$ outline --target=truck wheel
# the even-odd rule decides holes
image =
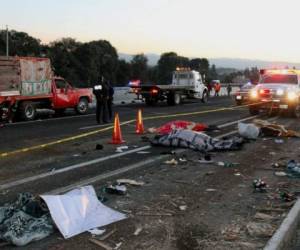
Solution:
[[[259,108],[256,106],[249,106],[249,113],[252,115],[258,115],[259,113]]]
[[[181,95],[178,93],[170,93],[167,98],[167,101],[168,105],[179,105],[181,102]]]
[[[88,100],[85,98],[81,98],[78,103],[76,107],[76,112],[81,115],[86,114],[88,110],[89,106],[88,104]]]
[[[201,102],[203,103],[207,103],[208,101],[208,96],[207,91],[204,91],[202,95]]]
[[[23,102],[20,104],[19,111],[21,119],[27,121],[31,121],[35,119],[37,112],[36,113],[36,108],[33,102]]]
[[[179,93],[175,93],[174,96],[174,104],[177,105],[181,104],[181,95]]]
[[[300,118],[300,107],[298,104],[297,106],[289,109],[290,116],[296,118]]]

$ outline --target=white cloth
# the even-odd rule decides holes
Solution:
[[[65,239],[69,238],[76,235],[91,229],[101,227],[126,218],[126,215],[118,212],[102,204],[98,199],[95,191],[92,186],[86,186],[71,191],[63,195],[43,195],[41,196],[45,201],[49,209],[52,218]]]

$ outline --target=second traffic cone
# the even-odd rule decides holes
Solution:
[[[112,141],[109,143],[114,144],[121,144],[125,142],[122,137],[122,135],[120,126],[119,117],[118,113],[115,114],[114,122],[114,126],[113,130]]]
[[[144,132],[144,128],[142,116],[142,112],[141,109],[139,109],[137,114],[136,127],[136,133],[139,134],[143,134]]]

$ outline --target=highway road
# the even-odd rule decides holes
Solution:
[[[161,166],[161,163],[173,156],[161,154],[171,149],[159,147],[152,147],[149,143],[142,140],[142,136],[135,134],[135,119],[138,109],[143,109],[144,127],[156,127],[173,120],[186,120],[220,126],[222,130],[208,133],[213,137],[230,136],[236,133],[236,126],[238,121],[243,120],[249,122],[255,118],[249,115],[247,107],[236,107],[233,100],[228,97],[210,98],[209,103],[189,102],[179,106],[168,106],[162,103],[154,107],[149,107],[142,104],[121,105],[114,107],[114,111],[119,113],[123,138],[128,149],[121,153],[116,152],[116,145],[110,144],[113,124],[97,125],[94,113],[83,116],[70,116],[11,124],[0,128],[0,194],[1,204],[11,201],[21,192],[31,192],[36,195],[47,193],[62,193],[78,186],[93,184],[97,191],[108,182],[120,177],[133,178],[144,178],[153,185],[147,186],[145,190],[133,191],[127,200],[132,210],[147,206],[151,207],[148,202],[158,205],[155,199],[169,192],[176,179],[186,183],[193,183],[193,172],[204,180],[197,180],[197,187],[202,189],[196,194],[191,194],[197,202],[187,201],[188,206],[208,214],[212,205],[205,206],[205,202],[209,202],[212,197],[200,195],[209,187],[216,189],[224,189],[224,194],[218,194],[218,202],[222,203],[227,212],[222,212],[229,216],[221,220],[213,219],[214,215],[221,215],[221,209],[215,211],[207,217],[211,219],[211,231],[220,223],[226,225],[236,216],[237,207],[231,208],[229,204],[237,204],[231,200],[230,194],[236,195],[237,199],[246,198],[238,204],[245,206],[241,211],[244,216],[255,213],[249,207],[257,203],[261,205],[266,199],[255,196],[250,198],[243,195],[251,189],[252,178],[258,175],[269,179],[270,184],[278,182],[270,171],[264,172],[257,172],[257,166],[270,167],[272,161],[284,157],[297,157],[290,152],[288,147],[299,147],[297,140],[290,140],[285,152],[281,152],[283,145],[277,145],[272,141],[262,140],[248,144],[243,151],[224,155],[216,153],[212,154],[217,160],[228,161],[237,161],[242,165],[253,163],[250,168],[224,170],[214,167],[210,167],[215,179],[210,182],[203,176],[209,171],[209,167],[193,169],[195,164],[187,170],[183,166],[171,169],[167,166]],[[79,236],[67,241],[57,240],[60,234],[56,233],[54,237],[32,244],[32,249],[81,249],[86,248],[93,249],[93,245],[87,241],[88,236]],[[124,234],[124,226],[121,222],[116,236],[115,241],[124,240],[125,249],[152,249],[138,246],[147,240],[147,236],[136,239]],[[296,120],[288,117],[269,117],[263,114],[257,118],[266,119],[278,122],[296,129],[297,125]],[[169,238],[163,238],[164,245],[158,240],[152,243],[155,249],[181,249]],[[144,223],[133,218],[129,223],[133,225],[139,223],[146,227],[158,219],[147,218]],[[199,153],[188,150],[180,153],[191,159],[196,159],[200,157]],[[122,207],[118,202],[119,198],[109,197],[109,205],[116,208]],[[193,214],[187,214],[186,223],[187,228],[193,219]],[[152,225],[149,229],[150,234],[161,233]],[[276,152],[275,159],[269,160],[271,150]],[[198,202],[197,194],[201,196],[200,203],[197,208],[192,205]],[[104,145],[102,150],[96,150],[96,144]],[[238,180],[234,173],[241,173],[242,178]],[[171,245],[167,248],[163,248],[168,240]],[[176,232],[169,232],[172,236],[176,239]],[[123,210],[130,209],[128,204]],[[175,223],[184,223],[181,219]],[[151,133],[143,136],[152,137]],[[168,181],[173,182],[163,187]],[[127,247],[131,244],[136,247]],[[209,223],[208,219],[204,220]]]

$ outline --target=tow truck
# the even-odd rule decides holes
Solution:
[[[207,88],[203,82],[202,78],[200,73],[189,68],[176,68],[172,75],[172,80],[171,84],[155,85],[157,84],[139,84],[138,86],[132,85],[133,92],[142,97],[147,105],[155,105],[159,101],[167,101],[168,105],[177,105],[181,104],[184,99],[201,99],[202,102],[207,102],[208,94]]]
[[[65,109],[72,108],[79,114],[85,114],[88,110],[88,106],[92,101],[92,91],[89,89],[79,89],[75,88],[62,77],[55,77],[52,71],[50,59],[46,58],[28,57],[0,57],[0,121],[25,120],[25,121],[34,120],[37,114],[37,109],[51,109],[60,114],[64,112]]]
[[[283,111],[288,113],[295,117],[300,117],[300,70],[292,69],[261,69],[260,72],[260,78],[258,84],[250,91],[249,98],[249,111],[251,115],[255,115],[259,113],[260,110],[268,110],[270,113],[274,111]]]

